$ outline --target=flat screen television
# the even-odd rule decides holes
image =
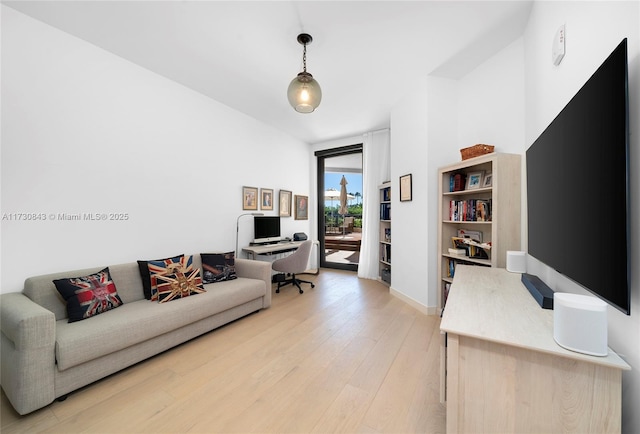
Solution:
[[[526,152],[528,227],[528,254],[564,275],[626,314],[630,315],[629,214],[629,122],[627,40],[625,38],[615,49]]]
[[[280,216],[254,216],[254,243],[258,244],[263,243],[271,243],[281,241],[281,233]]]

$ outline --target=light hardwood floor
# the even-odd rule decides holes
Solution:
[[[439,401],[439,317],[424,315],[390,294],[388,288],[378,282],[356,278],[354,273],[323,269],[318,276],[307,276],[317,284],[313,290],[307,284],[303,295],[289,285],[274,295],[271,308],[241,319],[75,392],[66,399],[23,417],[17,416],[2,393],[0,430],[3,434],[33,432],[79,433],[129,433],[140,432],[237,433],[313,433],[342,432],[377,433],[436,433],[445,431],[445,408]]]

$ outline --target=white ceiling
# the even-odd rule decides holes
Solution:
[[[151,1],[2,1],[4,4],[80,38],[192,89],[309,143],[314,143],[357,135],[389,126],[390,110],[398,100],[409,93],[418,80],[430,74],[458,79],[522,34],[530,12],[531,1]],[[319,82],[323,91],[322,104],[313,114],[298,114],[287,104],[286,91],[288,84],[302,69],[302,47],[295,39],[300,32],[310,33],[314,40],[308,47],[307,68]]]

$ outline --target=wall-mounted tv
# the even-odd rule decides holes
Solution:
[[[630,315],[629,216],[629,122],[627,40],[625,38],[615,49],[526,152],[528,227],[528,254],[559,272],[625,313]]]
[[[254,216],[254,243],[258,244],[265,243],[273,243],[281,240],[281,222],[279,216]]]

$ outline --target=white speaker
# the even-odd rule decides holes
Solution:
[[[526,252],[520,251],[507,251],[506,263],[506,267],[507,271],[511,272],[520,273],[526,273],[527,266],[526,265]]]
[[[599,299],[594,297],[568,293],[555,292],[554,297],[554,340],[561,346],[569,350],[595,356],[607,356],[608,352],[607,339],[607,304]]]

